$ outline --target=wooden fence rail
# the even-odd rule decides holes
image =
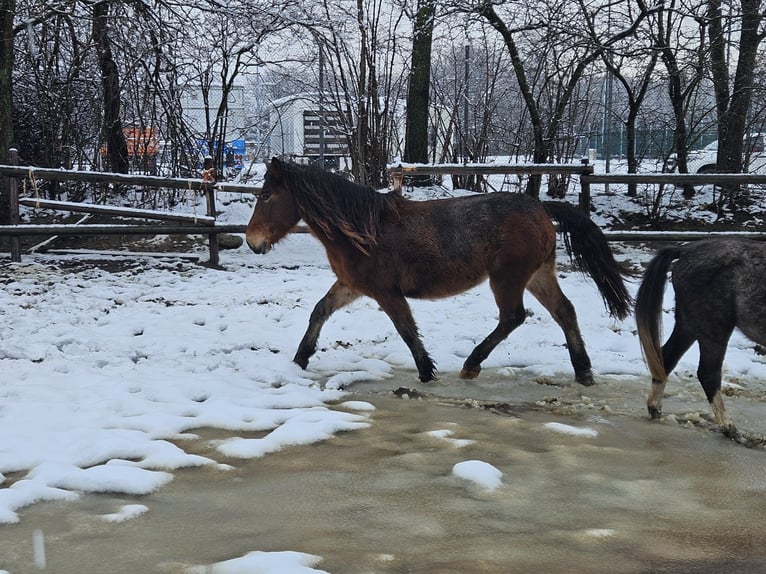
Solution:
[[[8,179],[11,225],[0,225],[0,236],[11,236],[11,260],[20,261],[19,237],[39,235],[55,236],[98,235],[179,234],[188,235],[201,234],[209,237],[210,265],[219,264],[218,233],[243,233],[246,225],[220,225],[216,223],[215,192],[254,193],[261,191],[259,186],[210,182],[199,179],[120,174],[23,167],[15,165],[0,165],[0,176]],[[503,174],[532,175],[569,174],[579,176],[580,185],[579,206],[590,213],[591,184],[616,184],[723,185],[766,184],[766,175],[744,174],[593,174],[593,166],[584,161],[580,164],[532,164],[476,165],[451,164],[435,165],[413,164],[393,166],[388,169],[395,192],[401,193],[404,177],[408,175],[480,175]],[[207,211],[203,216],[56,201],[33,198],[18,198],[18,178],[57,180],[189,190],[201,192],[206,195]],[[20,224],[19,205],[169,221],[174,223],[160,224],[128,224],[102,225],[80,224]],[[606,233],[608,239],[616,241],[686,241],[714,235],[719,236],[742,235],[766,241],[766,233],[690,232],[625,231]]]
[[[428,164],[400,164],[396,166],[389,167],[387,171],[392,180],[392,185],[394,193],[402,193],[404,176],[423,175],[456,175],[460,176],[483,175],[542,175],[563,174],[585,176],[593,174],[594,167],[583,160],[580,165],[574,164],[449,164],[432,165]],[[590,202],[589,195],[586,199],[581,196],[579,200],[580,207],[586,209]]]
[[[418,164],[401,164],[387,169],[392,181],[394,191],[401,193],[404,177],[408,175],[455,175],[460,176],[502,174],[535,175],[567,174],[579,176],[580,189],[578,204],[585,211],[590,213],[591,195],[591,184],[645,184],[652,185],[665,184],[677,186],[690,185],[727,185],[766,184],[766,175],[750,174],[683,174],[675,173],[595,174],[593,166],[584,159],[580,165],[574,164],[502,164],[494,165],[448,164],[440,165]]]
[[[152,210],[89,204],[77,202],[46,200],[27,197],[19,199],[18,203],[27,207],[67,211],[72,212],[110,215],[121,217],[143,218],[164,221],[171,221],[188,223],[196,225],[215,225],[216,217],[206,215],[184,214]]]
[[[0,176],[5,177],[8,183],[11,225],[0,225],[0,235],[10,236],[12,261],[21,261],[19,237],[32,235],[65,236],[115,235],[141,234],[188,235],[207,234],[211,265],[219,265],[218,234],[223,233],[244,233],[244,225],[216,225],[215,192],[256,193],[260,188],[252,185],[220,184],[194,178],[172,178],[153,176],[85,171],[77,171],[7,165],[0,165]],[[18,179],[28,178],[32,183],[31,188],[36,189],[36,180],[77,181],[102,184],[188,190],[203,193],[206,198],[206,211],[204,215],[184,214],[142,209],[127,208],[43,199],[36,197],[19,197]],[[116,225],[58,224],[54,225],[26,224],[20,225],[19,205],[76,212],[173,222],[178,224],[140,224]],[[11,150],[11,163],[15,164],[17,156],[15,150]]]
[[[94,183],[101,183],[175,189],[185,189],[205,192],[211,189],[228,192],[251,193],[260,188],[250,185],[207,182],[200,178],[174,178],[157,176],[126,174],[120,174],[108,172],[66,170],[60,169],[28,167],[13,165],[0,165],[0,175],[10,177],[36,179],[70,181],[78,181]]]

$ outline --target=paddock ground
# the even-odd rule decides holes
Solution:
[[[26,509],[19,525],[3,526],[0,554],[13,574],[36,572],[31,557],[33,531],[44,531],[49,572],[182,573],[191,566],[212,564],[257,550],[306,552],[324,558],[316,568],[335,574],[462,573],[743,573],[766,571],[766,476],[763,472],[766,448],[746,448],[723,437],[706,421],[708,409],[697,382],[690,377],[674,379],[668,386],[664,421],[648,421],[644,405],[648,382],[639,378],[601,375],[594,387],[582,387],[567,378],[544,379],[486,371],[476,381],[466,382],[445,373],[434,385],[417,383],[413,371],[403,371],[385,382],[353,384],[348,399],[371,402],[375,407],[370,428],[342,434],[319,444],[295,447],[252,461],[230,460],[232,471],[201,468],[177,471],[175,480],[155,494],[142,497],[88,495],[75,503],[42,503]],[[725,398],[732,418],[750,433],[764,433],[764,394],[753,388]],[[503,472],[503,487],[488,492],[451,474],[452,466],[466,460],[486,460]],[[112,512],[116,504],[148,505],[148,513],[118,525],[103,522],[97,515]],[[202,454],[211,453],[210,441],[228,436],[223,430],[198,429],[199,439],[183,447]],[[563,435],[544,426],[552,422],[597,432],[596,436]],[[449,438],[474,441],[461,447],[430,432],[451,430]]]

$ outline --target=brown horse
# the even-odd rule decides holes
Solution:
[[[738,238],[716,238],[660,249],[647,267],[636,298],[636,321],[641,346],[652,377],[652,384],[647,406],[651,418],[660,419],[662,412],[662,400],[668,376],[692,345],[697,341],[700,355],[697,374],[718,425],[724,434],[739,440],[740,434],[726,413],[721,392],[722,367],[729,339],[736,327],[754,343],[766,346],[766,243]],[[671,268],[675,299],[675,323],[671,334],[661,348],[662,307],[667,274]]]
[[[458,294],[483,282],[488,277],[499,311],[499,324],[468,356],[460,374],[461,378],[475,378],[488,354],[526,319],[522,293],[527,288],[551,314],[563,330],[577,380],[586,386],[593,383],[590,359],[581,336],[574,307],[561,291],[556,275],[554,218],[567,239],[566,246],[576,263],[592,276],[611,315],[624,319],[633,304],[623,282],[624,270],[617,264],[600,229],[575,207],[559,202],[541,202],[524,194],[494,193],[432,201],[413,201],[392,193],[380,193],[328,172],[274,159],[267,166],[266,176],[246,233],[247,243],[255,253],[264,254],[302,219],[323,245],[337,280],[312,311],[308,328],[293,360],[304,369],[315,350],[321,328],[332,313],[363,295],[373,298],[387,314],[414,357],[421,382],[435,379],[435,365],[423,345],[406,298],[440,298]]]

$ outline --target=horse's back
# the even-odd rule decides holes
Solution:
[[[691,328],[702,333],[709,330],[739,328],[752,340],[766,344],[766,244],[756,241],[737,238],[718,238],[694,242],[686,246],[682,256],[673,266],[672,279],[676,297],[677,314],[681,315]]]
[[[518,241],[529,245],[541,238],[547,239],[554,231],[553,224],[539,201],[525,194],[497,192],[445,199],[426,201],[409,201],[401,206],[396,232],[411,231],[415,242],[419,236],[427,240],[433,239],[427,233],[434,233],[437,239],[448,244],[464,244],[468,242],[483,242],[494,243],[507,240],[509,235],[526,237],[526,241]]]
[[[449,255],[457,257],[475,257],[477,250],[490,252],[512,248],[519,249],[521,257],[527,258],[539,252],[542,243],[547,248],[551,248],[551,239],[556,237],[553,224],[539,201],[527,195],[511,193],[489,193],[441,200],[410,202],[400,212],[401,219],[395,226],[394,233],[407,235],[409,241],[407,249],[416,246],[429,250],[434,242]]]
[[[539,201],[521,194],[491,193],[456,198],[422,201],[405,200],[400,203],[397,215],[390,220],[378,245],[376,265],[390,267],[403,293],[413,297],[436,298],[459,293],[482,282],[494,269],[513,268],[520,276],[529,276],[544,263],[555,255],[555,228]]]

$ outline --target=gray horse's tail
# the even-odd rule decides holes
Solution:
[[[622,277],[632,274],[616,261],[601,229],[576,207],[565,202],[547,201],[542,204],[546,211],[559,225],[559,230],[564,236],[566,250],[578,268],[592,277],[610,314],[620,319],[626,318],[630,312],[633,302]]]
[[[668,271],[673,261],[681,255],[683,247],[668,247],[660,250],[650,262],[647,267],[636,297],[635,313],[638,333],[640,344],[644,357],[653,379],[659,381],[665,381],[667,377],[662,354],[661,341],[662,333],[661,312]]]

